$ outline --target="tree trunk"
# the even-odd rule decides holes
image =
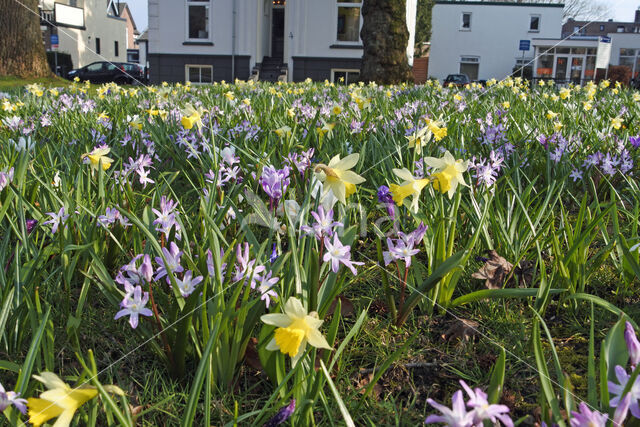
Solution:
[[[365,0],[362,7],[363,25],[360,35],[363,42],[364,51],[362,61],[362,67],[360,77],[362,81],[374,81],[381,84],[395,84],[412,80],[411,70],[408,64],[406,50],[409,38],[409,34],[406,23],[406,0]]]
[[[52,76],[46,57],[40,26],[40,19],[38,5],[38,0],[0,0],[0,75],[13,75],[23,77],[41,77]]]

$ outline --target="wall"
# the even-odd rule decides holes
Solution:
[[[640,34],[634,33],[612,33],[607,36],[611,37],[611,44],[612,42],[611,50],[610,65],[619,65],[620,49],[624,48],[635,49],[640,49]]]
[[[138,49],[139,47],[135,40],[135,32],[136,30],[134,25],[133,18],[128,7],[128,6],[122,8],[121,17],[127,20],[126,27],[127,45],[127,49]]]
[[[96,61],[105,61],[122,62],[126,61],[126,20],[108,15],[105,1],[99,0],[84,0],[85,30],[63,27],[58,27],[59,45],[59,51],[71,54],[74,68],[78,68]],[[100,54],[95,53],[96,45],[95,38],[100,38],[101,50]],[[119,47],[119,55],[115,57],[114,46],[114,41],[118,41]],[[50,2],[52,9],[54,2]],[[45,6],[50,6],[45,1]],[[68,4],[68,0],[63,2]]]
[[[450,3],[435,3],[432,14],[432,33],[429,66],[429,75],[443,80],[448,74],[459,73],[461,56],[479,56],[479,68],[478,79],[483,80],[494,78],[500,79],[509,75],[516,64],[516,59],[522,58],[522,52],[518,50],[520,40],[531,40],[535,38],[560,38],[563,7],[550,7],[513,4],[507,5],[475,4],[466,2]],[[460,31],[462,12],[472,12],[471,31]],[[530,15],[537,14],[541,16],[540,32],[529,32]],[[533,48],[525,53],[525,58],[533,58]]]

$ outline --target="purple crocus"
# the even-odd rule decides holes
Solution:
[[[326,250],[323,259],[324,262],[330,262],[332,271],[337,274],[339,268],[339,264],[342,263],[351,270],[354,275],[357,275],[357,271],[354,265],[363,265],[363,263],[351,261],[350,246],[348,245],[343,245],[336,234],[334,234],[332,243],[326,236],[324,239],[324,243]]]
[[[603,414],[595,410],[592,411],[589,407],[585,402],[581,402],[578,408],[580,410],[571,412],[572,419],[571,417],[570,423],[571,427],[581,427],[585,426],[594,427],[606,427],[608,418],[608,414]]]
[[[259,181],[263,189],[269,196],[271,201],[270,205],[272,210],[276,207],[278,203],[285,193],[290,183],[290,177],[289,179],[290,169],[286,166],[282,169],[276,169],[272,166],[267,166],[262,169],[262,174]]]
[[[264,427],[275,427],[283,423],[288,419],[289,419],[295,410],[296,404],[296,400],[292,399],[290,403],[286,406],[280,409],[276,415],[267,421],[264,425]]]
[[[163,277],[167,276],[166,282],[171,284],[168,274],[169,271],[175,274],[184,271],[184,269],[180,264],[180,258],[183,253],[177,246],[174,242],[170,242],[168,251],[166,247],[162,248],[163,255],[166,260],[166,265],[162,257],[156,257],[155,262],[161,266],[158,270],[156,275],[155,280],[158,280]]]
[[[177,212],[176,210],[178,203],[171,200],[167,200],[166,196],[162,196],[160,203],[160,211],[154,208],[152,211],[157,216],[153,223],[156,227],[156,231],[163,233],[168,239],[171,229],[175,226],[176,231],[175,235],[178,240],[181,240],[180,231],[181,229],[179,224],[176,219]]]
[[[441,412],[442,415],[437,415],[433,414],[428,416],[425,421],[425,424],[443,423],[450,427],[471,427],[473,424],[473,413],[466,410],[463,394],[461,390],[457,390],[452,397],[452,409],[436,402],[432,399],[428,397],[427,402],[436,409]]]
[[[0,383],[0,413],[4,411],[8,406],[13,405],[17,409],[23,414],[26,415],[27,411],[27,400],[19,397],[21,394],[14,391],[5,391],[4,387]]]
[[[618,365],[615,368],[615,373],[618,384],[608,380],[608,385],[610,394],[615,396],[609,402],[610,407],[618,407],[620,404],[623,391],[627,384],[630,378],[630,376],[622,366]],[[640,407],[638,402],[640,399],[640,377],[636,377],[635,381],[628,393],[631,397],[629,408],[633,416],[640,419]]]
[[[630,138],[629,136],[629,141],[634,148],[636,148],[640,147],[640,136],[631,136]]]
[[[54,235],[57,231],[60,225],[65,223],[69,216],[68,214],[65,214],[65,208],[63,205],[57,213],[50,212],[45,214],[50,215],[51,219],[42,223],[45,224],[52,224],[52,232]]]
[[[631,394],[628,392],[620,402],[616,408],[612,422],[614,427],[619,427],[623,425],[623,421],[626,419],[630,405],[631,401]]]
[[[124,299],[121,303],[122,309],[115,315],[114,320],[116,320],[124,316],[130,316],[129,323],[134,330],[138,326],[139,320],[139,315],[150,316],[153,314],[151,310],[145,307],[149,299],[149,295],[148,292],[142,292],[141,286],[136,286],[131,294],[127,293]]]
[[[154,272],[150,256],[147,254],[144,255],[142,266],[141,264],[139,271],[139,275],[142,277],[149,283],[153,280],[153,274]]]
[[[377,195],[379,202],[385,205],[388,214],[391,219],[395,219],[395,207],[393,199],[393,195],[391,194],[390,189],[385,185],[383,185],[378,188]]]
[[[33,230],[34,230],[37,225],[38,221],[34,219],[27,219],[26,222],[26,230],[29,235]]]
[[[464,381],[460,380],[460,383],[469,396],[469,400],[467,402],[467,407],[472,408],[473,420],[474,425],[482,425],[484,420],[489,420],[495,425],[499,419],[506,427],[513,427],[513,422],[507,414],[509,412],[509,408],[505,405],[495,404],[489,404],[486,393],[479,388],[471,389]]]
[[[243,248],[239,245],[237,246],[236,255],[237,261],[235,274],[233,280],[236,282],[244,279],[248,280],[251,288],[255,288],[256,281],[259,276],[259,274],[265,271],[265,267],[261,265],[256,265],[257,259],[249,260],[249,245],[246,241]]]
[[[633,370],[640,360],[640,343],[637,338],[633,327],[631,323],[627,320],[625,329],[624,336],[629,354],[630,359],[630,363]]]
[[[333,216],[334,214],[332,209],[327,212],[325,212],[324,206],[320,205],[317,213],[312,211],[311,214],[315,220],[315,223],[311,226],[302,226],[301,230],[308,234],[315,234],[316,239],[320,240],[326,237],[330,237],[333,235],[335,227],[343,227],[343,223],[333,220]]]
[[[12,167],[6,172],[0,171],[0,191],[2,191],[9,183],[13,181],[14,175],[14,168]]]

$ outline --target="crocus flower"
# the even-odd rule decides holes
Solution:
[[[456,160],[447,150],[442,158],[425,157],[424,160],[427,165],[435,169],[432,178],[434,188],[442,193],[448,193],[450,199],[452,198],[458,185],[469,186],[465,182],[462,173],[466,171],[468,167],[468,161]]]
[[[631,394],[627,393],[624,397],[619,403],[614,413],[613,422],[613,427],[618,427],[623,426],[623,421],[626,419],[630,405],[631,401]]]
[[[63,205],[57,213],[50,212],[45,214],[52,216],[50,220],[43,222],[43,224],[52,224],[52,232],[54,235],[57,231],[60,225],[65,223],[69,216],[68,214],[65,214],[65,208]]]
[[[154,274],[153,268],[149,254],[145,254],[144,256],[142,265],[140,267],[139,271],[139,275],[144,278],[147,282],[151,282],[153,279],[153,272]]]
[[[621,402],[622,393],[630,377],[622,366],[618,365],[615,368],[615,374],[618,381],[617,384],[611,381],[608,381],[608,385],[610,394],[615,396],[610,400],[609,405],[612,407],[618,407]],[[640,407],[638,402],[640,399],[640,376],[637,377],[628,394],[631,400],[630,403],[629,408],[633,416],[640,419]]]
[[[581,402],[578,408],[580,410],[571,412],[572,419],[571,417],[570,423],[571,427],[582,427],[586,426],[593,427],[606,427],[608,418],[608,414],[602,414],[594,409],[593,412],[585,402]]]
[[[8,170],[9,171],[3,172],[5,171],[0,171],[0,191],[2,191],[9,183],[13,181],[14,175],[14,169],[13,167]]]
[[[378,188],[377,195],[379,202],[385,205],[387,212],[392,221],[395,217],[395,210],[394,205],[393,196],[388,187],[383,185]]]
[[[38,221],[34,219],[27,219],[26,222],[26,230],[29,235],[33,230],[34,230],[37,225]]]
[[[72,388],[61,380],[56,374],[49,372],[43,372],[39,375],[34,375],[33,377],[44,384],[48,390],[42,393],[39,398],[29,398],[28,402],[29,422],[36,427],[38,427],[52,418],[58,418],[55,423],[55,427],[68,427],[72,420],[77,409],[85,403],[98,395],[98,391],[95,387],[85,384]],[[117,395],[124,396],[125,394],[119,387],[112,385],[103,385],[104,389],[109,392]]]
[[[6,391],[0,383],[0,412],[3,412],[8,406],[13,405],[17,409],[23,414],[27,414],[27,408],[26,406],[27,400],[19,397],[21,393],[17,393],[13,391]]]
[[[279,280],[279,277],[272,277],[272,273],[270,270],[266,275],[257,277],[257,279],[261,284],[259,285],[257,290],[261,293],[261,300],[265,301],[265,305],[268,309],[272,298],[277,298],[278,294],[272,289]]]
[[[256,281],[260,273],[265,272],[265,267],[261,265],[256,266],[257,259],[249,260],[249,245],[246,241],[244,245],[244,251],[239,244],[236,250],[236,256],[237,260],[236,269],[233,279],[236,282],[244,279],[249,280],[250,288],[255,288]]]
[[[340,155],[333,156],[328,165],[320,164],[316,165],[314,170],[319,181],[323,182],[323,193],[325,194],[331,191],[339,201],[346,205],[346,198],[355,193],[356,185],[365,182],[364,178],[350,170],[358,163],[359,157],[359,153],[354,153],[340,160]]]
[[[424,187],[431,181],[427,178],[419,179],[414,178],[414,177],[409,170],[405,168],[399,169],[394,168],[393,171],[395,175],[404,180],[400,185],[394,184],[390,184],[390,190],[393,196],[393,200],[400,206],[402,206],[405,198],[412,195],[413,197],[410,207],[411,212],[417,213],[418,209],[419,196]]]
[[[163,277],[167,276],[166,283],[171,283],[168,273],[169,271],[175,274],[184,271],[184,269],[180,264],[180,258],[182,255],[182,253],[174,242],[170,242],[168,251],[166,247],[162,248],[163,255],[166,260],[166,264],[162,257],[156,257],[155,262],[161,266],[158,271],[154,280],[158,280]]]
[[[203,276],[198,276],[194,278],[192,276],[192,271],[188,269],[184,275],[183,279],[176,279],[177,284],[181,294],[185,299],[194,291],[196,286],[203,280]]]
[[[139,315],[150,316],[153,314],[151,310],[145,307],[149,299],[149,292],[142,292],[142,288],[138,285],[134,289],[132,294],[127,294],[121,303],[122,309],[115,314],[114,321],[124,316],[130,316],[129,323],[134,330],[138,326],[139,320]]]
[[[473,424],[473,413],[466,410],[465,404],[462,391],[458,390],[454,394],[452,398],[452,408],[449,408],[436,402],[429,397],[426,402],[442,413],[442,415],[430,415],[425,419],[425,424],[443,423],[450,427],[471,427]]]
[[[91,152],[83,154],[82,157],[83,159],[88,158],[92,169],[96,170],[101,166],[104,171],[108,170],[113,162],[113,159],[106,157],[110,152],[110,148],[104,145],[95,148]]]
[[[290,183],[290,179],[289,176],[290,172],[289,168],[285,166],[283,169],[276,169],[272,166],[267,166],[262,169],[262,174],[259,180],[263,190],[270,196],[272,208],[274,207],[274,202],[277,204],[286,191]]]
[[[333,243],[326,236],[324,239],[324,243],[326,250],[323,259],[324,262],[331,262],[331,268],[334,273],[337,273],[339,268],[339,264],[342,263],[351,270],[354,275],[357,275],[357,271],[354,265],[363,265],[363,263],[351,261],[350,246],[348,245],[342,245],[336,233],[334,234]]]
[[[633,369],[640,361],[640,343],[637,338],[633,327],[631,323],[627,321],[625,329],[624,336],[629,354],[630,358],[630,363]]]
[[[275,427],[285,422],[293,413],[295,411],[296,401],[295,399],[292,399],[290,403],[286,406],[280,409],[276,415],[275,415],[265,423],[263,427]]]
[[[513,422],[507,414],[510,410],[506,405],[490,404],[487,399],[488,395],[479,388],[471,389],[464,381],[460,380],[461,385],[469,396],[469,400],[467,402],[467,407],[472,408],[473,420],[474,425],[482,425],[484,420],[489,420],[495,425],[499,419],[506,427],[513,427]]]
[[[272,351],[278,350],[292,357],[294,365],[303,354],[307,343],[314,347],[318,348],[331,349],[331,347],[319,330],[323,322],[319,318],[316,312],[307,313],[300,300],[294,297],[290,297],[284,307],[284,314],[276,313],[261,315],[261,320],[266,324],[278,327],[274,334],[274,338],[267,344],[266,349]]]

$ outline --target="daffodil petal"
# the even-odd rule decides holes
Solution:
[[[261,321],[269,325],[280,327],[288,327],[292,322],[290,317],[285,314],[277,313],[273,313],[271,314],[266,314],[261,317]]]

